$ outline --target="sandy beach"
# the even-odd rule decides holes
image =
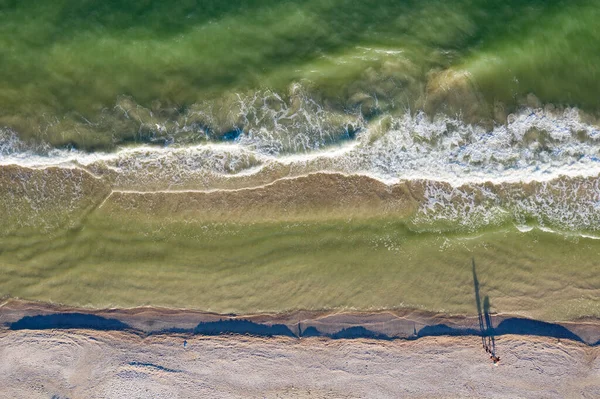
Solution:
[[[598,397],[600,393],[600,348],[558,339],[505,336],[497,338],[498,351],[502,358],[498,366],[494,366],[483,350],[477,337],[429,337],[413,341],[337,340],[318,338],[297,339],[284,337],[268,338],[241,336],[222,336],[216,337],[163,335],[144,338],[132,333],[83,330],[59,331],[0,331],[0,384],[3,388],[0,397],[57,398],[184,398],[201,397],[224,398],[392,398],[406,397],[417,398],[495,398],[522,397],[533,398]]]
[[[598,397],[600,393],[600,333],[597,320],[589,319],[576,322],[551,323],[510,315],[485,315],[492,329],[479,330],[477,317],[437,314],[407,309],[381,312],[298,312],[283,314],[228,315],[189,310],[144,307],[128,309],[86,309],[10,299],[0,305],[0,374],[1,398],[25,397],[30,398],[185,398],[200,397],[223,398],[430,398],[449,397],[495,398],[522,397],[533,398]],[[494,352],[502,359],[494,366],[481,342],[493,337]]]

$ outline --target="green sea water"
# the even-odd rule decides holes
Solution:
[[[511,210],[511,205],[495,206],[488,201],[463,204],[467,194],[457,194],[456,205],[446,202],[438,213],[423,214],[423,204],[418,204],[418,184],[385,193],[384,185],[337,177],[347,194],[339,195],[332,181],[322,180],[307,192],[298,178],[289,181],[292,194],[286,194],[281,182],[253,195],[245,190],[215,191],[205,200],[199,192],[112,193],[108,183],[79,169],[53,168],[37,170],[4,167],[0,187],[3,201],[0,205],[0,292],[3,296],[89,307],[133,307],[142,305],[197,309],[225,313],[283,312],[302,309],[321,310],[327,309],[371,311],[385,309],[410,308],[453,314],[476,314],[471,263],[475,259],[483,292],[491,298],[493,310],[548,320],[575,320],[586,317],[600,317],[600,276],[597,265],[600,247],[593,210],[561,208],[550,204],[564,200],[549,193],[566,183],[558,182],[541,193],[548,200],[537,208]],[[569,191],[593,191],[594,178],[583,184],[565,188]],[[575,231],[554,231],[547,226],[565,229],[565,221],[575,223]],[[501,217],[495,220],[485,212],[494,207]],[[462,219],[453,218],[452,212],[462,212]],[[521,186],[534,193],[536,186]],[[582,226],[593,230],[581,235]],[[471,215],[464,209],[477,208]],[[330,198],[318,195],[329,191]],[[485,194],[473,188],[479,197]],[[532,199],[524,194],[524,203]],[[516,223],[528,224],[518,229]]]
[[[132,307],[144,305],[199,309],[224,313],[282,312],[300,309],[374,310],[408,308],[453,314],[475,314],[471,261],[475,260],[484,293],[490,297],[494,311],[517,314],[548,320],[574,320],[584,317],[600,317],[598,296],[599,278],[595,268],[600,249],[593,239],[571,238],[544,232],[521,233],[508,226],[474,234],[414,233],[399,219],[338,220],[304,223],[274,222],[257,224],[147,221],[120,215],[115,217],[101,212],[91,216],[81,227],[55,235],[30,235],[26,238],[4,240],[0,281],[0,292],[14,297],[93,307]]]
[[[475,314],[471,263],[474,258],[484,292],[491,298],[493,310],[551,320],[600,317],[600,285],[597,260],[600,253],[600,78],[600,1],[383,0],[362,2],[347,0],[187,0],[177,1],[0,0],[0,295],[97,307],[154,305],[238,313],[277,312],[299,309],[358,309],[363,311],[404,307],[447,313]]]
[[[237,94],[270,89],[287,96],[293,84],[302,84],[319,104],[335,113],[359,112],[368,118],[385,113],[403,112],[407,108],[438,112],[460,113],[472,121],[486,123],[506,116],[498,108],[510,111],[532,93],[543,103],[574,105],[597,111],[600,85],[598,75],[600,32],[596,24],[600,17],[600,4],[596,1],[500,1],[466,0],[382,1],[320,0],[285,1],[263,0],[248,1],[188,0],[172,3],[156,0],[129,2],[123,1],[59,0],[50,2],[2,0],[0,10],[0,124],[14,129],[22,138],[91,150],[106,149],[127,141],[165,141],[167,135],[157,125],[168,126],[171,136],[189,137],[171,126],[188,124],[192,130],[208,129],[210,138],[221,138],[228,130],[245,127],[225,119]],[[216,110],[211,118],[203,117],[207,108]]]

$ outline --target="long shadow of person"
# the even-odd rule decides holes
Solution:
[[[485,297],[482,305],[480,293],[480,285],[477,277],[475,261],[472,258],[472,270],[476,303],[478,314],[478,319],[483,348],[487,352],[494,363],[497,363],[500,359],[496,354],[494,331],[492,320],[490,314],[490,301],[488,296]]]
[[[490,354],[494,357],[496,357],[495,334],[494,328],[493,326],[491,317],[489,312],[490,310],[490,304],[489,297],[485,295],[483,303],[484,314],[485,326],[486,329],[485,334],[487,338],[487,345]]]
[[[480,332],[483,347],[489,354],[489,351],[486,340],[485,334],[485,330],[481,299],[479,289],[479,283],[476,272],[476,267],[474,259],[472,259],[472,270],[474,285],[475,296],[477,309],[478,313],[478,317]]]

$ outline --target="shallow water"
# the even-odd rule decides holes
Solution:
[[[600,250],[596,240],[579,237],[566,237],[538,230],[522,233],[513,227],[489,230],[476,235],[425,233],[416,234],[399,221],[381,220],[244,224],[205,224],[185,222],[139,221],[123,215],[114,218],[100,214],[90,219],[79,229],[53,236],[6,239],[1,259],[4,271],[0,289],[11,296],[63,303],[108,307],[147,305],[201,309],[226,313],[279,312],[298,309],[347,309],[370,310],[408,307],[453,314],[476,313],[471,261],[476,261],[482,294],[490,297],[493,309],[549,320],[570,320],[585,316],[600,317],[596,263]]]
[[[413,307],[452,313],[474,313],[469,273],[472,257],[481,265],[494,310],[557,320],[599,315],[600,282],[596,281],[600,231],[600,146],[598,52],[600,5],[597,1],[433,1],[235,1],[186,1],[173,5],[151,0],[139,3],[62,0],[46,4],[30,1],[0,1],[0,294],[80,305],[105,306],[163,305],[229,312],[283,311],[292,309]]]

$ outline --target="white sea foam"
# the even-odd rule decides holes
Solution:
[[[525,109],[509,118],[509,123],[489,130],[466,124],[448,117],[429,118],[419,113],[384,117],[361,131],[355,139],[323,147],[308,146],[299,153],[283,154],[271,144],[283,131],[271,136],[244,133],[233,142],[196,144],[191,146],[142,146],[122,148],[112,153],[87,153],[75,150],[63,150],[26,146],[12,131],[0,131],[0,165],[16,164],[32,168],[53,166],[73,168],[82,166],[91,171],[109,171],[122,189],[142,189],[146,183],[155,190],[189,186],[189,182],[206,180],[203,189],[211,189],[209,176],[221,175],[227,177],[256,174],[267,167],[284,170],[280,176],[292,177],[320,171],[368,175],[389,184],[404,180],[426,180],[424,195],[425,199],[415,218],[415,223],[428,224],[447,221],[469,229],[513,220],[517,226],[525,226],[528,220],[535,220],[540,227],[559,226],[568,230],[591,231],[600,229],[600,187],[598,179],[588,179],[600,175],[600,132],[599,127],[582,122],[576,109],[568,109],[559,114],[541,110]],[[521,184],[505,184],[514,182],[533,183],[527,191]],[[557,180],[562,175],[571,179]],[[495,186],[484,185],[491,181]]]
[[[448,182],[455,185],[487,181],[495,182],[546,181],[561,175],[576,176],[591,176],[600,173],[600,159],[596,158],[600,150],[600,131],[597,127],[585,124],[580,121],[576,110],[568,109],[559,117],[542,111],[524,110],[506,125],[499,126],[489,131],[445,117],[430,121],[424,114],[408,115],[392,120],[390,129],[369,145],[367,135],[363,136],[364,143],[359,150],[348,156],[346,160],[351,162],[353,170],[363,170],[388,179],[428,179]],[[549,138],[543,146],[537,141],[527,143],[522,139],[530,129],[544,130]],[[584,141],[578,139],[583,133],[588,138]]]
[[[484,226],[504,223],[512,219],[520,231],[524,232],[533,229],[527,221],[535,221],[536,227],[546,232],[555,232],[554,227],[558,227],[562,230],[579,231],[592,231],[600,229],[600,180],[595,178],[575,178],[533,183],[526,188],[519,184],[488,185],[482,184],[472,184],[467,186],[455,187],[431,181],[425,183],[424,201],[413,221],[421,225],[434,225],[439,222],[448,222],[469,229],[477,229]]]
[[[585,234],[580,234],[581,237],[584,238],[595,240],[600,240],[600,236]]]
[[[533,226],[523,225],[515,225],[515,226],[520,232],[524,233],[532,231],[534,228]]]
[[[242,134],[232,143],[208,143],[190,146],[143,146],[123,148],[111,153],[87,153],[75,150],[39,149],[29,148],[14,135],[4,131],[0,141],[0,165],[15,164],[29,167],[65,166],[101,164],[118,172],[139,173],[161,170],[166,178],[170,175],[207,172],[233,175],[250,171],[265,165],[287,165],[299,173],[322,171],[365,174],[390,184],[407,179],[423,179],[447,182],[454,186],[490,181],[494,183],[513,182],[548,181],[560,176],[594,176],[600,174],[600,128],[581,122],[577,109],[568,109],[559,114],[530,109],[525,109],[509,118],[509,123],[488,130],[446,117],[439,117],[432,120],[423,114],[405,114],[398,117],[389,116],[372,123],[358,134],[356,139],[326,146],[316,146],[308,142],[301,149],[300,153],[282,153],[276,144],[284,135],[281,130],[276,134],[250,132]],[[542,139],[532,139],[525,136],[534,128],[545,133]],[[303,122],[318,120],[304,116]],[[294,140],[302,142],[301,138],[292,135]],[[323,135],[321,145],[328,139]],[[315,130],[325,129],[316,125]]]

